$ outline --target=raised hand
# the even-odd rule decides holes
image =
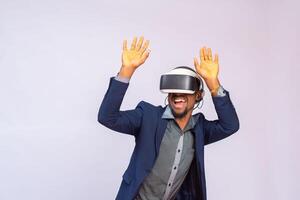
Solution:
[[[200,65],[197,58],[194,58],[194,63],[196,70],[201,77],[205,80],[206,79],[213,79],[218,77],[219,67],[218,55],[216,54],[215,53],[214,60],[212,58],[212,52],[211,48],[206,49],[206,47],[204,47],[200,49]]]
[[[211,93],[215,93],[219,87],[220,85],[218,78],[219,68],[219,63],[218,56],[216,53],[213,60],[212,56],[212,52],[211,48],[208,48],[204,47],[200,49],[200,65],[197,58],[194,58],[194,62],[195,68],[198,74],[203,78],[211,92]]]
[[[124,40],[123,45],[122,62],[122,66],[125,67],[137,68],[138,67],[145,62],[149,55],[150,51],[148,48],[149,44],[149,40],[146,40],[146,42],[144,42],[144,37],[140,37],[138,43],[137,42],[137,37],[134,37],[133,41],[129,50],[127,47],[127,40]]]
[[[123,44],[122,61],[122,66],[119,75],[123,77],[130,78],[136,69],[145,62],[148,57],[150,53],[150,50],[148,49],[149,45],[149,39],[144,42],[144,38],[140,37],[138,43],[137,41],[137,37],[134,37],[133,41],[129,50],[127,47],[127,40],[124,40]]]

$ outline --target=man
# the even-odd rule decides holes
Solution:
[[[239,128],[239,121],[234,107],[230,100],[229,93],[221,85],[218,78],[219,66],[217,53],[212,59],[212,52],[210,48],[200,48],[200,64],[197,58],[193,58],[196,71],[186,67],[179,67],[162,76],[160,88],[162,92],[168,92],[168,105],[164,107],[158,106],[142,101],[132,110],[120,111],[120,107],[131,77],[137,68],[145,62],[150,53],[148,49],[149,41],[140,36],[138,42],[135,36],[129,50],[127,46],[127,41],[123,41],[122,66],[117,76],[111,78],[108,89],[100,107],[98,115],[98,121],[105,126],[116,131],[134,136],[136,144],[128,167],[123,175],[123,179],[116,198],[117,200],[148,199],[206,200],[206,188],[204,166],[204,146],[222,139],[236,132]],[[192,114],[195,105],[202,100],[204,94],[202,81],[198,74],[204,80],[211,93],[214,105],[218,116],[217,120],[211,121],[207,120],[202,113]]]

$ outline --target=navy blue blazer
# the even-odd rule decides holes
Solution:
[[[124,96],[128,87],[129,83],[125,83],[115,80],[113,76],[110,80],[108,89],[101,104],[98,115],[98,121],[105,126],[115,131],[131,135],[135,137],[135,147],[131,157],[129,165],[122,177],[122,181],[116,199],[119,200],[132,200],[136,195],[141,184],[152,168],[158,155],[161,142],[167,126],[167,120],[161,117],[166,107],[159,106],[155,106],[149,103],[142,101],[133,110],[120,111],[120,107]],[[206,200],[206,186],[204,166],[204,145],[212,143],[227,137],[236,132],[239,128],[239,121],[234,107],[230,99],[229,92],[225,90],[227,96],[221,97],[212,97],[215,108],[218,116],[218,120],[210,121],[206,119],[202,113],[197,113],[199,118],[195,126],[192,130],[195,138],[195,155],[188,173],[176,197],[177,200]]]

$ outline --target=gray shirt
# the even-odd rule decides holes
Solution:
[[[189,168],[194,156],[194,139],[193,135],[190,130],[194,127],[198,119],[198,115],[192,116],[186,126],[182,131],[179,126],[178,126],[170,109],[168,105],[162,117],[169,120],[167,126],[164,136],[162,140],[157,159],[152,169],[149,174],[145,179],[142,184],[140,188],[136,199],[141,200],[150,200],[173,199],[175,198],[176,194],[184,180],[188,172]]]

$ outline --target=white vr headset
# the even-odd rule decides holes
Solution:
[[[177,93],[194,94],[196,90],[197,91],[203,91],[203,83],[199,75],[192,69],[188,67],[184,66],[180,66],[175,68],[169,72],[166,73],[161,76],[160,83],[160,91],[163,93]]]

